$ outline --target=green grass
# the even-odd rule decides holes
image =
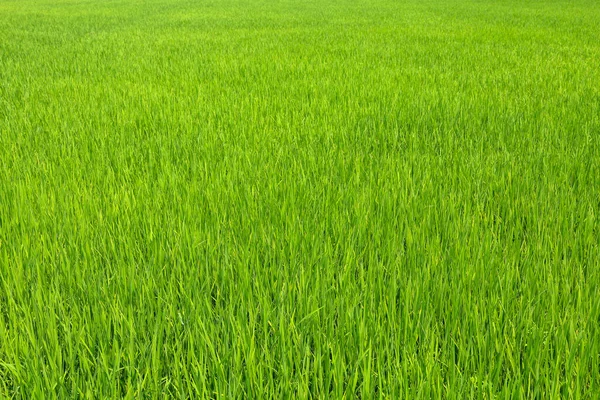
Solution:
[[[597,1],[428,0],[210,1],[174,0],[0,0],[0,398],[200,398],[597,399],[600,395],[600,6]]]

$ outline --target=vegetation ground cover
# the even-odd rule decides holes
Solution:
[[[600,393],[600,3],[595,1],[323,0],[291,1],[171,0],[0,0],[0,398],[452,398],[597,398]]]

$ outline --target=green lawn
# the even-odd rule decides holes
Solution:
[[[146,0],[0,0],[0,399],[270,398],[509,399],[600,399],[600,5],[599,1],[469,0]]]

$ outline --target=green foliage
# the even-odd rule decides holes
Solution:
[[[0,5],[0,397],[23,399],[82,398],[182,398],[597,399],[600,393],[600,3],[593,1],[326,0],[314,1],[106,0],[1,0]]]

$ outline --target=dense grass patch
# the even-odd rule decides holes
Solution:
[[[599,398],[600,381],[600,2],[583,1],[352,1],[30,0],[0,0],[0,397],[17,398],[424,398]]]

